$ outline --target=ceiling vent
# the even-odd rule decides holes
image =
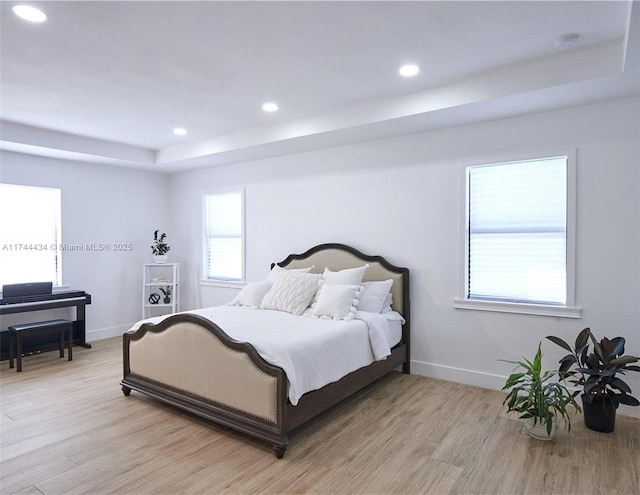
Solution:
[[[561,50],[574,48],[577,44],[579,36],[577,33],[570,33],[560,37],[555,40],[555,44],[556,48]]]

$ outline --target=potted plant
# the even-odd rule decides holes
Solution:
[[[553,379],[560,376],[558,371],[542,371],[542,358],[541,343],[539,343],[537,353],[531,362],[523,357],[524,361],[505,361],[517,365],[516,370],[523,370],[510,374],[502,390],[508,390],[508,394],[502,404],[506,404],[509,412],[514,411],[520,413],[519,418],[527,420],[527,431],[530,436],[543,440],[549,440],[553,438],[560,417],[564,420],[564,427],[570,432],[571,424],[568,406],[572,406],[579,412],[580,408],[575,399],[578,392],[571,393],[565,386]]]
[[[167,253],[170,249],[170,247],[165,241],[166,237],[166,233],[159,234],[159,230],[155,230],[154,235],[154,242],[151,246],[152,252],[155,258],[155,263],[165,263],[167,258]]]
[[[160,287],[159,289],[164,295],[165,296],[163,302],[166,304],[170,304],[171,300],[170,301],[170,297],[172,293],[172,288],[171,286],[168,286],[164,287]]]
[[[585,425],[591,429],[603,432],[610,432],[614,431],[616,410],[619,404],[638,406],[640,402],[632,396],[630,386],[615,375],[624,375],[626,371],[640,371],[640,366],[629,365],[638,361],[639,357],[624,355],[625,338],[621,337],[616,337],[610,340],[605,337],[598,342],[588,327],[578,334],[573,349],[563,340],[552,335],[546,338],[570,352],[560,360],[559,372],[563,378],[568,378],[570,382],[583,387],[582,402],[583,400]],[[589,351],[592,344],[593,350]],[[575,364],[576,368],[572,369]]]

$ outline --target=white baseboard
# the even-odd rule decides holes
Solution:
[[[411,372],[418,375],[433,378],[460,383],[493,390],[500,390],[506,381],[507,376],[492,374],[466,369],[411,360]]]
[[[478,371],[435,364],[412,360],[411,363],[411,373],[422,376],[474,386],[499,391],[506,382],[507,376],[487,373]],[[620,405],[617,412],[621,415],[640,418],[640,407],[635,407]],[[638,393],[633,396],[638,396]]]
[[[131,328],[132,324],[118,326],[86,331],[86,341],[91,342],[104,339],[121,336],[130,328]]]

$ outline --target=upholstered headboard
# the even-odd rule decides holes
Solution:
[[[331,243],[316,246],[301,254],[293,254],[277,264],[282,267],[295,268],[314,266],[312,273],[322,273],[326,267],[333,271],[362,266],[365,264],[369,265],[365,273],[363,281],[375,281],[393,279],[393,284],[391,290],[393,300],[392,309],[403,315],[406,321],[409,317],[409,269],[394,266],[381,256],[374,256],[366,255],[347,245]]]

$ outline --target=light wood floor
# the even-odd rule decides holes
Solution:
[[[1,494],[76,494],[285,493],[324,493],[529,494],[640,494],[640,420],[618,416],[615,433],[605,434],[588,431],[577,417],[571,433],[560,432],[553,442],[536,441],[524,434],[522,422],[503,413],[501,393],[416,376],[392,375],[336,407],[292,436],[285,458],[279,461],[268,446],[156,403],[135,392],[126,399],[121,392],[121,339],[98,341],[90,351],[76,346],[72,363],[58,358],[56,351],[25,358],[22,374],[8,369],[8,362],[1,362]]]

